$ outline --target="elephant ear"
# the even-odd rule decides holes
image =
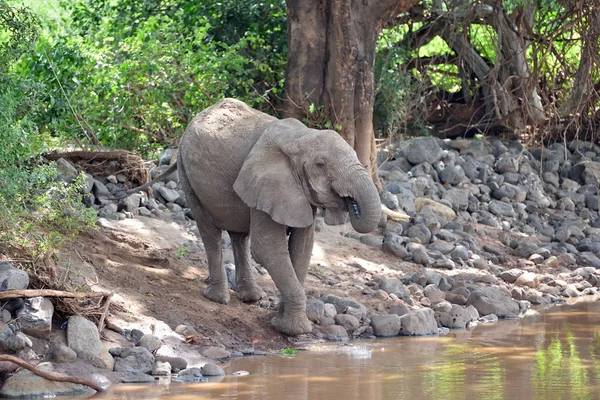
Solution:
[[[233,187],[238,196],[250,207],[268,213],[275,222],[291,227],[307,227],[314,223],[313,209],[304,192],[299,176],[294,170],[292,157],[300,151],[296,141],[305,135],[308,128],[296,119],[274,120],[266,126],[261,136],[247,156],[238,175]]]

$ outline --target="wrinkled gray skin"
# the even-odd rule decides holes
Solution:
[[[236,267],[237,297],[246,302],[259,300],[264,294],[255,281],[249,259],[249,235],[251,239],[251,255],[266,268],[280,292],[282,301],[277,314],[272,321],[275,329],[291,336],[311,332],[312,326],[305,313],[306,299],[303,285],[309,265],[313,246],[315,213],[318,207],[326,209],[326,224],[343,224],[350,206],[350,222],[358,232],[366,233],[375,229],[380,219],[381,208],[378,193],[368,173],[359,161],[353,149],[335,132],[310,129],[295,119],[279,120],[232,99],[226,99],[196,115],[181,138],[177,163],[181,184],[196,220],[207,254],[210,278],[203,295],[215,302],[226,304],[230,301],[226,274],[222,259],[221,232],[226,229],[231,237]]]

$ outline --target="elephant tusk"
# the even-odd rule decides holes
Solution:
[[[394,220],[401,221],[406,221],[410,219],[410,216],[402,212],[394,211],[385,206],[385,205],[381,204],[382,212],[392,219]]]

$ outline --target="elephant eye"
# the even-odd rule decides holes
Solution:
[[[315,165],[320,168],[324,168],[325,166],[325,162],[323,160],[320,160],[316,161]]]

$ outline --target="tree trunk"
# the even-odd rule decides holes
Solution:
[[[310,106],[314,107],[327,117],[331,124],[356,151],[360,161],[370,172],[376,184],[380,187],[377,175],[376,150],[372,118],[375,93],[374,73],[375,49],[378,35],[385,23],[413,5],[418,0],[287,0],[288,32],[288,59],[286,75],[286,99],[284,112],[286,116],[311,121]],[[316,126],[323,128],[324,121],[319,117]]]

